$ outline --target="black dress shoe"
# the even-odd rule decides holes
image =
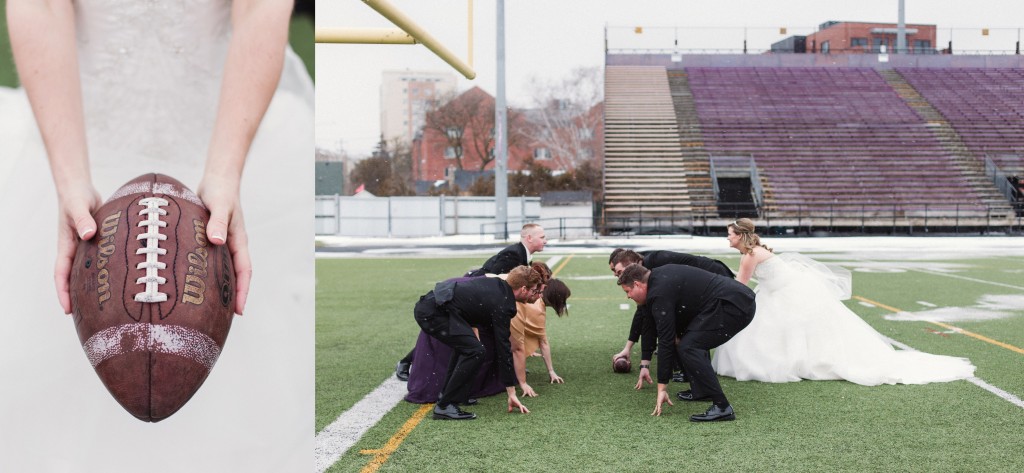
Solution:
[[[689,382],[689,378],[688,377],[684,372],[680,371],[673,374],[672,379],[673,382],[687,383]]]
[[[727,406],[723,409],[713,404],[704,414],[695,414],[690,416],[690,420],[694,422],[725,421],[735,420],[735,415],[731,405]]]
[[[708,400],[711,398],[708,396],[699,397],[695,397],[691,390],[685,390],[677,393],[677,398],[681,400],[688,401],[701,401]]]
[[[399,361],[396,366],[395,371],[396,378],[402,381],[408,381],[410,372],[411,363],[402,361]]]
[[[474,398],[470,398],[463,402],[459,404],[461,404],[467,406],[473,406],[478,404],[478,399]]]
[[[455,404],[451,404],[444,408],[435,405],[433,412],[433,419],[450,420],[469,420],[477,418],[475,414],[463,411]]]

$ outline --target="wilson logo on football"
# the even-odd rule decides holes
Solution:
[[[102,223],[100,237],[98,243],[98,247],[96,265],[97,272],[96,277],[97,282],[98,304],[102,308],[103,303],[111,298],[109,279],[109,272],[106,268],[109,258],[116,250],[116,246],[114,236],[118,229],[118,225],[122,213],[119,211],[104,218]],[[91,263],[91,261],[86,260],[87,268]]]

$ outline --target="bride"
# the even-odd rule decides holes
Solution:
[[[310,77],[286,43],[292,0],[6,0],[12,49],[23,89],[0,88],[0,247],[5,253],[0,274],[0,377],[8,388],[0,391],[0,471],[90,471],[144,468],[150,471],[307,471],[313,468],[313,259],[308,247],[312,226],[313,89]],[[140,422],[122,410],[104,388],[83,353],[68,311],[70,259],[79,238],[90,238],[97,228],[89,213],[122,184],[149,171],[171,175],[201,195],[217,223],[208,224],[210,241],[227,245],[235,257],[239,290],[236,308],[237,318],[216,367],[190,402],[171,418],[155,425]]]
[[[820,263],[795,253],[776,255],[759,240],[752,220],[743,218],[728,225],[728,242],[742,254],[737,279],[745,285],[753,276],[757,279],[755,316],[750,325],[715,351],[712,364],[718,374],[733,377],[741,381],[788,382],[802,380],[844,380],[863,385],[898,384],[919,384],[957,380],[972,376],[975,368],[967,359],[894,349],[882,336],[840,301],[850,297],[849,274],[837,275]]]

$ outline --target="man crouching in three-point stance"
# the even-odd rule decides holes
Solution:
[[[485,353],[485,348],[474,331],[480,329],[493,329],[500,376],[508,394],[508,411],[518,408],[523,414],[530,412],[516,397],[517,380],[513,367],[510,342],[510,322],[517,312],[516,302],[532,303],[539,297],[540,275],[527,266],[519,266],[508,273],[507,279],[485,277],[451,280],[439,283],[416,303],[414,313],[416,321],[425,332],[453,349],[441,393],[432,413],[435,419],[463,420],[476,418],[475,414],[462,411],[457,404],[466,402]]]
[[[692,415],[689,419],[696,422],[734,420],[735,414],[722,390],[708,356],[708,351],[725,343],[749,324],[755,313],[754,292],[735,280],[692,267],[672,264],[649,270],[638,264],[632,264],[624,268],[617,282],[631,299],[648,310],[655,322],[658,344],[658,389],[655,409],[651,415],[660,416],[664,402],[673,405],[666,388],[672,376],[672,359],[676,349],[690,380],[691,390],[678,393],[680,399],[691,401],[710,400],[714,403],[705,413]],[[681,337],[677,347],[673,345],[677,335]]]

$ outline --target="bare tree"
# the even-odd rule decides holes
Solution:
[[[424,127],[425,133],[429,130],[445,138],[447,157],[454,159],[457,169],[466,169],[466,159],[475,158],[479,162],[477,169],[483,171],[495,158],[495,141],[494,137],[495,115],[495,101],[491,96],[477,86],[459,95],[452,95],[440,98],[427,113]],[[523,118],[516,110],[508,109],[508,147],[518,146],[526,141]]]
[[[351,172],[349,178],[353,188],[363,184],[366,190],[375,195],[380,196],[410,195],[414,194],[407,178],[402,175],[404,171],[403,160],[408,160],[410,152],[407,145],[403,146],[403,141],[394,141],[390,143],[381,138],[371,157],[359,161]]]
[[[574,169],[583,162],[595,157],[602,150],[597,131],[601,125],[602,115],[599,105],[603,102],[603,77],[599,67],[573,69],[569,76],[560,81],[544,81],[535,77],[531,82],[532,94],[535,108],[529,112],[529,119],[532,125],[532,137],[536,146],[546,149],[561,169]]]
[[[400,180],[409,185],[412,181],[412,154],[411,145],[404,138],[398,137],[394,137],[388,143],[388,157],[391,161],[393,174],[395,179]]]

